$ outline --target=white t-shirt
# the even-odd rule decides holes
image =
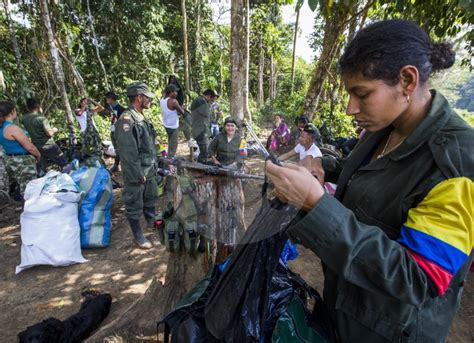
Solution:
[[[161,98],[160,101],[160,105],[162,113],[163,119],[163,124],[165,128],[173,129],[177,129],[179,126],[179,120],[177,110],[172,110],[168,108],[168,101],[169,97],[167,98]]]
[[[322,154],[319,148],[313,143],[308,150],[305,150],[305,147],[298,143],[294,149],[295,152],[299,154],[300,160],[302,160],[306,157],[308,156],[312,156],[313,158],[322,157]]]
[[[87,119],[88,111],[84,111],[81,116],[75,115],[75,117],[78,122],[80,126],[80,131],[81,133],[85,131],[87,127]],[[81,109],[76,109],[75,112],[76,113]]]

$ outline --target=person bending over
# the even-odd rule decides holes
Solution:
[[[453,66],[455,53],[447,43],[431,43],[429,36],[415,23],[402,20],[387,20],[373,23],[359,31],[348,45],[339,61],[339,67],[349,100],[346,111],[366,133],[347,159],[339,176],[335,197],[329,196],[306,169],[295,165],[278,166],[266,161],[266,172],[273,182],[278,197],[301,208],[301,218],[288,231],[292,239],[311,249],[322,260],[325,277],[323,296],[340,342],[445,342],[452,322],[459,307],[463,286],[473,258],[474,161],[472,148],[474,129],[452,110],[446,98],[438,91],[429,88],[430,73]]]

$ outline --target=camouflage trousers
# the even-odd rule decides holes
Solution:
[[[6,170],[8,174],[10,183],[12,183],[16,181],[19,185],[21,194],[23,197],[27,183],[37,177],[36,162],[35,158],[31,155],[20,155],[10,156],[6,155],[5,158],[6,166]]]
[[[81,134],[82,142],[82,149],[81,151],[83,159],[92,156],[101,158],[102,154],[102,150],[101,139],[99,133],[94,125],[87,125],[86,130]]]
[[[7,191],[8,191],[9,182],[8,181],[8,175],[6,171],[5,154],[2,147],[0,145],[0,190]]]

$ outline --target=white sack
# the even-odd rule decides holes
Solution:
[[[44,265],[63,266],[86,262],[82,255],[80,245],[80,228],[78,218],[78,203],[81,197],[79,189],[69,175],[56,172],[49,172],[45,177],[29,182],[25,191],[25,207],[20,219],[22,244],[21,251],[21,264],[15,268],[17,274],[24,269],[37,265]]]

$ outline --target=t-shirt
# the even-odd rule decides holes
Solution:
[[[299,154],[300,160],[302,160],[308,156],[312,156],[313,158],[322,157],[322,154],[319,148],[313,143],[308,150],[305,150],[305,147],[298,143],[294,149],[295,152]]]
[[[169,97],[165,98],[161,98],[160,101],[160,105],[163,117],[163,124],[165,128],[173,129],[177,129],[179,126],[179,119],[178,115],[177,110],[173,110],[169,109],[168,104]]]
[[[46,144],[49,144],[54,142],[52,138],[48,136],[47,132],[51,129],[49,122],[44,116],[39,113],[28,113],[23,116],[23,124],[29,135],[33,144],[40,147]]]
[[[80,109],[76,109],[75,111],[76,115],[75,117],[78,122],[80,126],[80,131],[81,133],[85,131],[87,127],[87,118],[88,112],[87,110],[82,113],[82,115],[78,116],[77,114]]]

